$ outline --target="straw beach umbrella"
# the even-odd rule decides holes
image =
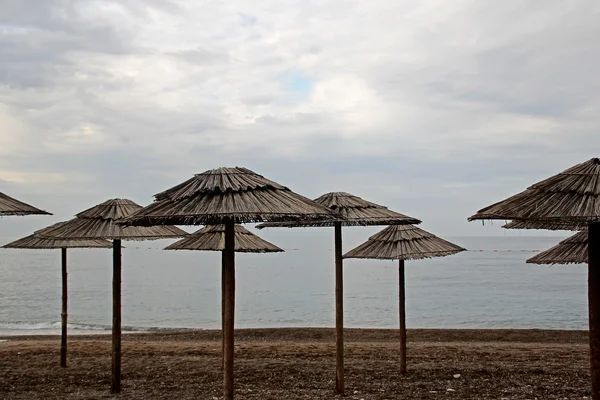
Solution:
[[[319,221],[309,219],[301,221],[278,223],[267,223],[256,226],[260,229],[268,227],[334,227],[335,257],[335,271],[336,287],[335,291],[336,303],[336,392],[344,394],[344,349],[343,326],[343,268],[342,245],[342,226],[362,226],[408,224],[420,224],[420,220],[389,210],[387,207],[367,201],[357,196],[344,192],[331,192],[323,195],[314,201],[334,211],[340,216],[337,220]]]
[[[68,315],[67,311],[68,301],[67,268],[67,248],[111,248],[112,244],[109,241],[101,239],[75,240],[55,239],[43,237],[43,233],[49,229],[61,226],[65,222],[61,222],[37,231],[33,234],[3,246],[3,248],[24,249],[61,249],[62,301],[61,324],[61,337],[60,366],[64,368],[67,366],[67,321]]]
[[[0,216],[14,216],[37,215],[52,215],[51,213],[41,210],[30,205],[20,201],[8,196],[0,191]]]
[[[562,241],[554,247],[542,252],[526,261],[527,263],[540,264],[584,264],[588,262],[588,235],[587,231],[582,231]]]
[[[170,245],[165,248],[165,250],[188,250],[211,251],[224,251],[225,247],[225,225],[209,225]],[[283,252],[284,250],[252,233],[242,226],[236,224],[234,229],[235,235],[235,252],[258,253]]]
[[[265,178],[246,168],[219,168],[201,173],[182,183],[155,196],[156,201],[126,220],[128,224],[145,226],[174,224],[183,225],[225,225],[225,232],[222,265],[222,301],[224,368],[224,400],[232,400],[234,395],[234,375],[233,371],[234,343],[235,265],[235,224],[288,220],[336,218],[335,214],[329,209],[293,192],[286,187]]]
[[[567,229],[580,230],[588,227],[588,290],[592,393],[592,400],[600,400],[600,158],[595,158],[576,165],[558,174],[531,186],[524,191],[478,211],[468,220],[483,220],[498,219],[540,222],[546,229]]]
[[[136,241],[172,238],[178,238],[188,235],[185,231],[173,226],[157,227],[125,227],[116,223],[116,221],[131,215],[143,207],[130,200],[124,199],[111,199],[78,214],[72,219],[56,227],[45,230],[40,234],[45,237],[74,240],[87,239],[107,239],[113,241],[113,315],[111,392],[120,393],[121,349],[121,244],[122,240],[132,240]]]
[[[414,260],[448,256],[464,251],[465,249],[438,237],[413,225],[399,225],[387,227],[371,237],[364,243],[344,254],[343,258],[372,259],[399,260],[399,313],[400,335],[400,374],[406,374],[406,333],[405,310],[405,260]]]

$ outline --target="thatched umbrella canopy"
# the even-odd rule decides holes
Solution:
[[[573,231],[578,230],[567,224],[562,224],[555,222],[543,222],[532,220],[517,220],[506,223],[501,227],[506,229],[529,230],[568,230]]]
[[[50,213],[34,207],[30,205],[8,196],[0,191],[0,216],[14,216],[37,215],[53,215]]]
[[[508,220],[531,221],[544,224],[549,229],[572,229],[581,230],[588,226],[588,288],[592,391],[592,400],[600,400],[600,158],[595,158],[574,166],[558,174],[531,186],[524,191],[478,211],[469,220],[501,219]]]
[[[587,231],[582,231],[562,241],[554,247],[542,252],[526,261],[527,263],[540,264],[584,264],[588,262],[588,235]]]
[[[37,231],[30,235],[12,242],[6,245],[2,246],[3,248],[22,249],[61,249],[61,264],[62,286],[61,339],[60,364],[64,369],[67,365],[67,340],[68,296],[67,273],[67,248],[112,248],[111,242],[103,239],[71,240],[49,238],[42,236],[43,232],[51,228],[55,228],[61,226],[65,222],[61,222]]]
[[[397,225],[388,227],[372,236],[364,243],[344,254],[345,258],[399,260],[399,313],[400,335],[400,374],[406,374],[406,348],[405,291],[405,277],[404,264],[405,260],[415,260],[452,255],[467,250],[459,246],[438,237],[413,225]]]
[[[189,250],[212,251],[224,251],[225,247],[225,224],[217,225],[207,226],[172,244],[166,247],[165,250]],[[258,253],[283,252],[284,250],[252,233],[242,226],[235,224],[235,252]]]
[[[223,252],[222,267],[223,272],[222,299],[224,370],[224,400],[232,400],[234,395],[234,376],[233,372],[235,279],[235,238],[234,227],[235,223],[247,223],[271,221],[288,221],[312,219],[327,219],[336,218],[336,214],[327,208],[293,192],[287,188],[245,168],[219,168],[201,173],[174,187],[156,195],[156,201],[126,220],[128,224],[143,226],[174,224],[212,225],[225,224],[225,248]]]
[[[111,199],[75,215],[76,217],[56,227],[41,231],[41,236],[57,239],[79,240],[84,239],[107,239],[113,241],[113,321],[112,344],[112,368],[111,391],[115,393],[120,393],[121,347],[121,240],[148,240],[172,238],[178,238],[188,235],[185,231],[173,226],[151,227],[127,227],[120,225],[117,221],[129,216],[143,208],[129,199]]]
[[[336,389],[339,394],[344,394],[344,349],[343,326],[343,268],[342,245],[342,226],[363,226],[409,224],[420,224],[420,220],[390,210],[384,206],[367,201],[357,196],[344,192],[332,192],[322,195],[314,201],[334,211],[339,215],[339,219],[323,221],[307,219],[300,221],[292,221],[277,223],[267,223],[256,226],[260,229],[268,227],[334,227],[336,280]]]

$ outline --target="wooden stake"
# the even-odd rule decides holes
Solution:
[[[588,231],[588,286],[589,320],[589,329],[590,351],[591,366],[592,400],[600,400],[600,223],[589,224]]]
[[[121,387],[121,271],[122,267],[121,254],[121,240],[115,239],[117,240],[113,240],[113,315],[112,338],[112,364],[111,387],[111,393],[120,393]]]
[[[63,369],[67,367],[67,335],[68,303],[67,261],[67,249],[62,247],[61,252],[61,262],[62,266],[61,270],[62,280],[62,299],[61,322],[61,340],[60,361],[60,365]]]
[[[405,303],[406,296],[405,293],[405,271],[404,260],[399,260],[399,318],[400,340],[400,373],[405,375],[407,371],[406,364],[406,354],[407,350],[406,333],[406,326]]]
[[[234,396],[234,323],[235,301],[235,252],[234,221],[229,219],[225,221],[225,247],[223,259],[222,272],[223,279],[222,314],[223,320],[222,324],[223,332],[223,358],[224,375],[223,382],[223,400],[233,400]]]
[[[335,277],[336,285],[335,289],[336,307],[336,390],[338,394],[344,394],[344,363],[343,310],[343,270],[342,247],[342,228],[341,223],[336,222],[334,227],[335,229]]]

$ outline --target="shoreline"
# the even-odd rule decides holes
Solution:
[[[521,328],[480,328],[472,329],[450,328],[408,328],[407,333],[407,341],[412,342],[487,342],[558,343],[568,340],[584,343],[588,343],[588,330],[580,330]],[[273,340],[273,339],[298,341],[309,340],[335,340],[335,328],[307,327],[284,327],[280,328],[249,328],[235,329],[235,335],[242,340]],[[221,329],[183,328],[148,328],[148,330],[122,331],[129,339],[177,340],[183,338],[190,340],[221,340]],[[399,330],[392,328],[344,328],[345,342],[362,341],[385,341],[392,340],[399,335]],[[53,334],[36,334],[0,335],[0,340],[10,341],[51,340],[60,338],[60,333]],[[110,339],[111,331],[106,331],[101,333],[69,333],[68,337],[74,340],[99,340]]]

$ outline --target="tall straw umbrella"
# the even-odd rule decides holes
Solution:
[[[0,191],[0,216],[14,216],[37,215],[53,215],[50,213],[42,210],[8,196]]]
[[[343,258],[374,259],[399,260],[399,314],[400,336],[400,374],[406,374],[406,348],[405,291],[405,260],[414,260],[448,256],[464,251],[465,249],[438,237],[413,225],[389,226],[371,237],[364,243],[344,254]]]
[[[588,262],[588,231],[582,231],[560,242],[556,245],[549,249],[540,253],[526,261],[527,263],[538,264],[584,264]]]
[[[331,210],[293,192],[286,187],[265,178],[246,168],[234,168],[219,168],[201,173],[174,187],[156,195],[156,201],[126,220],[128,224],[145,226],[174,224],[183,225],[225,225],[225,233],[222,266],[222,301],[224,368],[224,400],[231,400],[234,396],[234,326],[235,282],[235,241],[234,224],[250,223],[271,221],[290,221],[306,219],[329,219],[337,217]]]
[[[558,174],[531,186],[524,191],[480,210],[468,220],[485,220],[496,219],[530,221],[538,222],[547,229],[569,229],[580,230],[588,226],[588,289],[591,379],[593,400],[600,400],[600,158],[595,158],[576,165]]]
[[[344,192],[329,192],[314,200],[316,202],[338,213],[340,217],[336,220],[330,221],[322,221],[308,220],[293,222],[260,224],[257,228],[274,227],[334,227],[335,257],[335,271],[336,287],[335,291],[336,303],[336,392],[344,394],[344,348],[343,325],[343,268],[342,245],[342,226],[356,226],[410,224],[420,224],[420,220],[389,210],[387,207],[367,201],[357,196]]]
[[[17,240],[3,246],[3,248],[24,249],[61,249],[62,301],[61,324],[61,338],[60,361],[60,367],[67,368],[67,322],[68,314],[67,310],[68,302],[67,267],[67,248],[111,248],[112,244],[109,241],[101,239],[75,240],[70,240],[46,238],[42,236],[43,232],[49,229],[61,226],[65,222],[61,222],[37,231],[33,234]]]
[[[77,214],[76,218],[72,219],[57,227],[42,231],[42,236],[51,238],[70,239],[104,239],[113,240],[113,312],[111,393],[120,393],[121,369],[121,271],[122,267],[121,256],[121,240],[149,240],[171,238],[178,238],[188,234],[184,231],[174,226],[156,227],[125,227],[116,223],[116,221],[131,215],[143,207],[130,200],[124,199],[111,199]]]
[[[225,225],[220,225],[209,225],[166,247],[165,250],[187,250],[210,251],[225,251]],[[256,253],[261,253],[284,252],[284,250],[252,233],[242,226],[237,224],[234,229],[235,237],[235,252]]]

